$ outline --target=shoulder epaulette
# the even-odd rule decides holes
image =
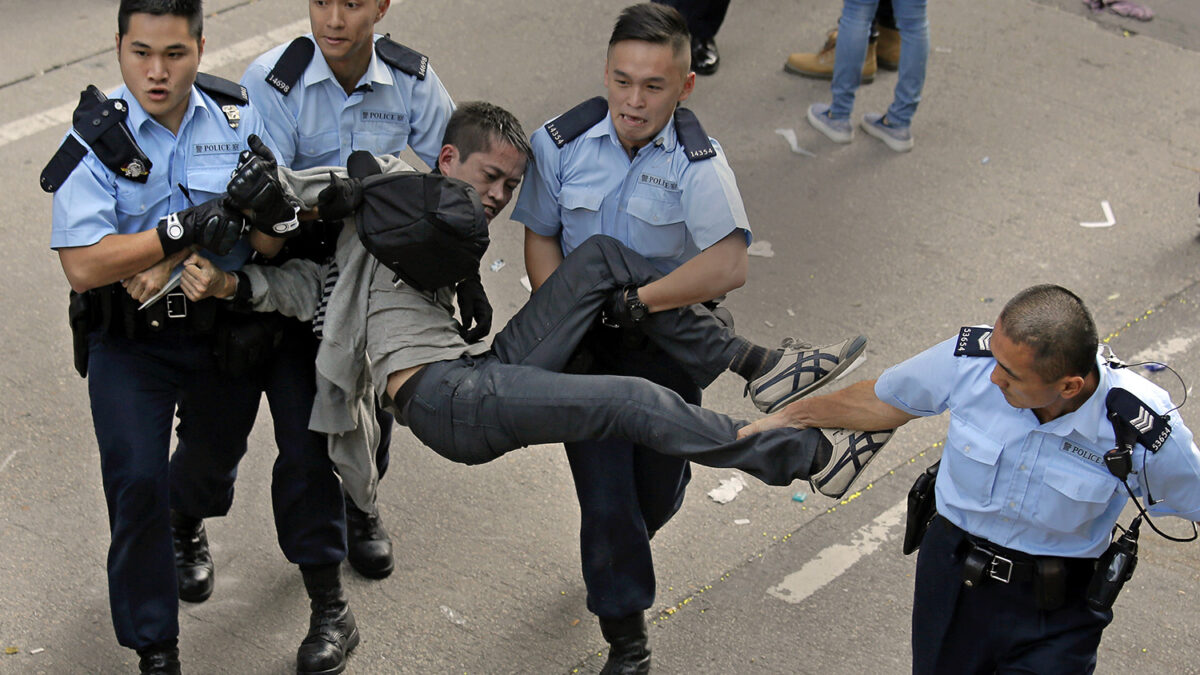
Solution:
[[[595,97],[578,105],[545,124],[544,127],[557,147],[561,148],[602,120],[608,113],[608,104],[606,99],[602,97]]]
[[[674,120],[677,136],[683,147],[688,160],[692,162],[709,159],[716,156],[716,151],[694,113],[688,109],[679,107],[674,114]]]
[[[954,353],[955,356],[991,357],[990,340],[994,329],[985,327],[964,326],[960,330]]]
[[[415,77],[420,80],[425,80],[428,68],[428,57],[391,39],[389,33],[375,42],[375,50],[380,59],[392,67],[408,75]]]
[[[1116,425],[1122,421],[1137,432],[1138,440],[1142,445],[1153,453],[1157,452],[1170,435],[1171,429],[1169,419],[1164,415],[1159,415],[1132,393],[1125,389],[1114,387],[1107,393],[1106,404],[1109,419]]]
[[[90,149],[104,165],[119,176],[140,183],[147,182],[152,163],[137,144],[125,123],[128,113],[128,105],[122,99],[109,99],[93,85],[89,85],[81,94],[79,103],[73,114],[73,127],[83,143],[68,135],[39,176],[42,190],[52,193],[59,188]]]
[[[240,115],[239,106],[246,106],[249,102],[248,94],[245,87],[236,82],[205,73],[197,72],[195,80],[195,86],[211,97],[219,104],[231,128],[237,129],[240,123]]]
[[[286,96],[306,69],[311,61],[315,51],[315,43],[304,35],[292,41],[281,55],[265,78],[266,82]]]

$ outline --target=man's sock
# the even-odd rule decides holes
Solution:
[[[751,345],[750,349],[741,354],[730,364],[729,369],[741,376],[749,382],[767,372],[777,364],[782,357],[783,349],[774,349],[770,350],[757,345]]]
[[[814,475],[826,468],[832,459],[833,445],[822,433],[820,441],[814,455],[812,463],[810,467],[810,476]]]

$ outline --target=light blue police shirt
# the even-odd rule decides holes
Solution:
[[[674,122],[668,123],[652,142],[641,148],[632,161],[620,143],[609,114],[587,131],[558,149],[543,125],[530,137],[535,160],[529,164],[512,218],[540,236],[560,236],[564,256],[592,235],[603,234],[616,238],[651,261],[664,275],[739,228],[745,232],[747,244],[752,240],[747,216],[733,173],[717,141],[709,139],[718,154],[712,158],[691,163],[677,137]]]
[[[370,65],[353,93],[347,95],[330,68],[319,48],[315,48],[312,59],[302,76],[286,96],[266,82],[266,78],[289,44],[283,44],[263,54],[248,67],[242,81],[278,147],[282,162],[296,170],[322,166],[343,166],[354,150],[365,150],[375,154],[398,154],[409,146],[431,168],[435,167],[445,129],[455,104],[430,65],[423,80],[392,69],[372,50]]]
[[[882,373],[874,389],[880,400],[916,416],[931,416],[950,410],[950,422],[936,484],[937,511],[961,529],[1002,546],[1037,555],[1092,558],[1101,555],[1110,543],[1112,527],[1129,499],[1123,485],[1105,467],[1102,456],[1117,444],[1106,413],[1106,395],[1111,388],[1120,387],[1132,393],[1159,414],[1174,407],[1165,391],[1128,369],[1112,369],[1098,358],[1099,384],[1092,396],[1077,410],[1041,425],[1032,410],[1012,408],[989,378],[996,361],[991,357],[954,356],[957,339],[953,337]],[[1160,503],[1151,508],[1152,513],[1174,515],[1200,521],[1200,456],[1191,433],[1177,413],[1170,413],[1171,435],[1156,454],[1137,444],[1129,483],[1145,502],[1146,487]]]
[[[108,96],[124,100],[128,107],[127,125],[136,142],[152,163],[149,179],[143,184],[118,176],[89,151],[54,194],[51,239],[51,249],[90,246],[110,234],[132,234],[155,228],[163,216],[209,200],[224,193],[249,134],[259,134],[270,147],[273,143],[251,106],[239,106],[240,121],[237,130],[231,127],[219,104],[194,86],[177,135],[172,133],[149,115],[124,85]],[[201,251],[226,271],[239,269],[252,251],[244,236],[231,253],[220,257]],[[68,131],[86,146],[73,129]]]

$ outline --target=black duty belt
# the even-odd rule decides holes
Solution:
[[[1057,569],[1054,573],[1075,579],[1083,575],[1090,576],[1095,564],[1095,559],[1048,556],[1039,556],[1000,546],[992,542],[964,531],[940,515],[935,520],[951,530],[960,532],[963,538],[958,550],[964,562],[963,579],[966,586],[971,587],[983,582],[1015,583],[1039,581],[1038,577]]]

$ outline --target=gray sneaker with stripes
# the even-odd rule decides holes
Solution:
[[[791,402],[811,393],[845,373],[856,360],[864,353],[867,340],[864,336],[858,335],[835,344],[814,348],[810,344],[793,341],[790,337],[783,341],[784,354],[778,363],[766,373],[749,382],[746,387],[746,392],[759,410],[768,413],[774,412]]]

